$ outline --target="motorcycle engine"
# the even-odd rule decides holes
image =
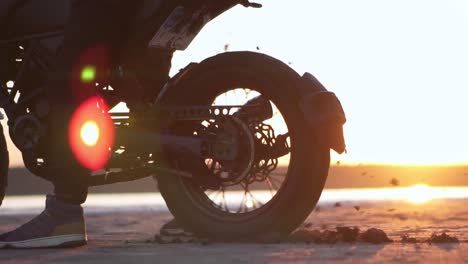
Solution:
[[[16,147],[22,151],[30,150],[37,146],[41,137],[44,133],[44,128],[41,124],[40,120],[32,114],[26,114],[19,117],[15,120],[14,125],[10,129],[10,136],[12,140]]]
[[[11,56],[9,50],[5,48],[0,48],[0,87],[1,89],[6,91],[5,86],[6,86],[8,81],[11,80],[14,75],[14,73],[11,68],[10,63],[10,58]]]

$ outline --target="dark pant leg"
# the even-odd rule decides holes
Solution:
[[[53,180],[55,194],[58,198],[67,202],[81,204],[87,199],[87,188],[86,177],[90,172],[78,163],[72,153],[68,141],[68,125],[72,114],[77,106],[96,92],[93,83],[84,82],[79,78],[84,67],[91,65],[96,69],[96,78],[106,79],[110,71],[110,67],[119,53],[126,40],[131,23],[139,6],[140,1],[112,0],[81,0],[75,2],[68,25],[65,30],[63,53],[57,69],[58,74],[49,90],[49,95],[52,107],[50,128],[49,133],[51,140],[51,148],[49,167],[50,176]]]
[[[168,80],[170,79],[169,74],[171,68],[173,55],[173,50],[154,50],[142,49],[139,51],[123,58],[123,66],[126,72],[130,72],[133,77],[138,80],[138,90],[132,89],[132,94],[126,98],[127,107],[132,111],[136,110],[135,105],[142,104],[148,105],[153,103]]]

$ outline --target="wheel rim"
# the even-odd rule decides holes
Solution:
[[[202,187],[193,181],[185,179],[180,179],[197,206],[212,215],[225,216],[229,216],[231,220],[253,216],[255,216],[265,210],[277,199],[280,192],[285,185],[288,179],[289,163],[291,159],[292,151],[278,159],[262,160],[256,160],[257,172],[249,178],[236,184],[223,186],[217,190],[210,190]],[[278,135],[283,135],[286,137],[285,142],[291,147],[291,138],[289,135],[289,129],[283,116],[274,102],[270,99],[269,101],[273,109],[273,116],[269,119],[261,123],[261,127],[254,135],[255,139],[265,144],[277,142]],[[243,105],[249,100],[261,94],[256,91],[244,88],[238,88],[236,89],[231,89],[217,96],[211,105]],[[213,166],[213,161],[205,160],[207,166],[216,168],[218,165]],[[263,170],[258,170],[258,168],[263,168]],[[256,180],[251,178],[256,176]]]

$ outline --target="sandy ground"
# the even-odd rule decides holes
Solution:
[[[382,229],[396,242],[376,245],[361,243],[340,243],[331,245],[300,243],[260,244],[256,243],[238,244],[229,244],[215,243],[161,244],[154,242],[154,235],[158,233],[161,226],[171,218],[170,213],[163,211],[142,210],[131,212],[93,212],[86,215],[88,227],[89,245],[81,248],[69,250],[0,250],[0,263],[175,263],[284,263],[288,262],[301,263],[319,262],[330,263],[440,263],[468,263],[468,213],[467,200],[438,200],[420,204],[401,202],[345,202],[338,204],[323,204],[309,216],[304,225],[309,229],[332,230],[338,226],[358,227],[362,230],[373,227]],[[459,239],[460,243],[435,244],[423,243],[400,243],[400,236],[405,234],[415,238],[426,239],[434,232],[439,233],[444,232]],[[0,217],[0,231],[6,231],[29,219],[31,215],[8,215]]]

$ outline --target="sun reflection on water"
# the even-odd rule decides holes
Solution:
[[[407,201],[411,203],[418,204],[422,204],[427,202],[437,197],[435,195],[435,190],[434,190],[430,187],[424,184],[419,184],[414,186],[413,186],[406,189],[407,193]]]
[[[333,204],[337,202],[372,202],[401,201],[416,205],[420,205],[429,204],[432,200],[445,199],[468,199],[468,187],[435,187],[422,184],[408,187],[384,188],[325,189],[320,199],[320,204]],[[132,193],[98,194],[90,194],[85,205],[87,212],[97,211],[100,212],[108,210],[113,211],[128,211],[141,210],[164,211],[168,210],[162,197],[158,192],[151,193]],[[0,215],[7,214],[28,214],[40,212],[43,208],[44,196],[36,195],[29,195],[25,196],[7,196],[0,210]],[[244,192],[240,191],[233,191],[226,193],[226,201],[229,206],[238,205],[244,199]],[[269,201],[272,195],[270,191],[260,190],[256,190],[251,192],[254,198],[263,203]],[[245,199],[245,206],[250,207],[254,206],[252,198]]]

